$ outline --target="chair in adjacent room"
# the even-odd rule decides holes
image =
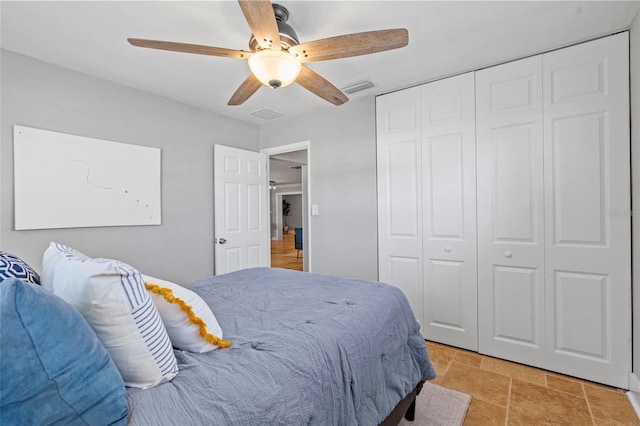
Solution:
[[[303,250],[303,229],[301,228],[295,228],[295,232],[294,247],[297,251],[297,255],[296,258],[299,258],[299,254],[300,250]]]

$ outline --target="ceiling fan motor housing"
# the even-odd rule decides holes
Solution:
[[[281,48],[287,50],[291,47],[299,44],[299,39],[294,29],[290,25],[286,23],[289,17],[289,10],[280,4],[273,3],[272,5],[277,25],[279,31]],[[249,42],[250,51],[255,52],[260,48],[253,34],[252,35]]]

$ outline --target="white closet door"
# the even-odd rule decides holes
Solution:
[[[470,73],[427,84],[421,87],[422,111],[422,156],[423,210],[424,304],[424,319],[423,334],[427,339],[471,350],[477,350],[477,290],[476,231],[475,122],[475,104],[474,73]]]
[[[544,270],[543,144],[542,115],[542,56],[536,56],[476,72],[478,257],[479,352],[540,367],[545,366]]]
[[[376,98],[377,132],[378,198],[379,280],[396,286],[403,290],[420,324],[423,325],[423,272],[422,249],[422,217],[420,123],[420,88],[416,87]]]
[[[546,232],[547,369],[553,370],[628,389],[631,366],[631,303],[630,192],[628,34],[617,35],[543,55],[544,68],[545,186],[547,201],[545,210]]]

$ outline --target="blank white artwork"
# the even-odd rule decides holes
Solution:
[[[14,134],[15,230],[113,226],[161,225],[161,149],[114,142],[14,125]]]

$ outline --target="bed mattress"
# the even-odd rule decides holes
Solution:
[[[173,381],[150,389],[127,389],[132,425],[378,425],[420,381],[435,377],[419,327],[403,293],[390,285],[270,268],[254,268],[209,278],[195,283],[191,288],[210,305],[223,330],[225,340],[232,341],[232,347],[199,354],[175,350],[180,372]]]

